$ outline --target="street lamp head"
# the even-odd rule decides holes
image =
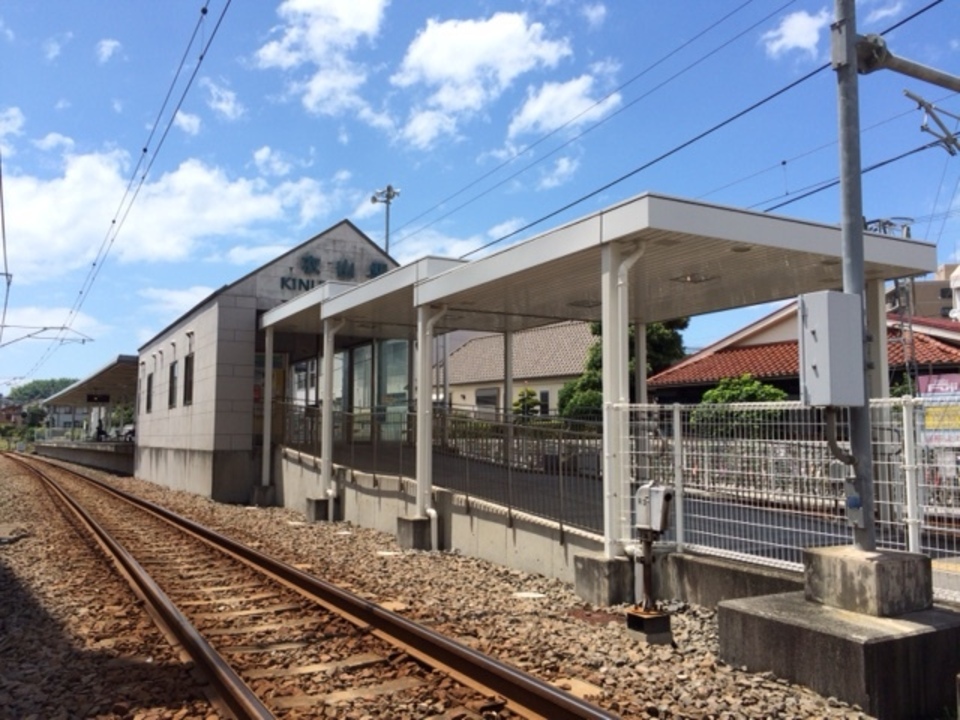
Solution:
[[[376,194],[375,194],[371,196],[370,201],[372,204],[376,204],[378,202],[378,198]]]

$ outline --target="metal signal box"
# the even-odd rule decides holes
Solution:
[[[663,534],[668,528],[670,507],[674,494],[672,489],[649,481],[637,488],[635,495],[635,522],[637,530]]]
[[[861,296],[834,291],[822,291],[798,296],[798,318],[800,365],[800,388],[801,400],[806,406],[862,407],[866,400],[864,374],[865,370],[863,344],[863,309]]]

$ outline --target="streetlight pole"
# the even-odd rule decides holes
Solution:
[[[388,184],[385,189],[375,191],[371,197],[371,204],[382,203],[386,205],[385,220],[385,245],[384,250],[389,256],[390,234],[390,209],[392,201],[400,195],[400,190]]]

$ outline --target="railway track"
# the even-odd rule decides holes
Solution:
[[[239,718],[339,717],[351,713],[373,717],[474,720],[480,718],[610,718],[614,716],[559,689],[412,622],[392,612],[155,505],[57,465],[9,455],[35,475],[91,530],[147,604],[164,631],[189,653],[230,713]]]

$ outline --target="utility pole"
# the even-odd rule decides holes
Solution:
[[[861,304],[864,358],[868,358],[866,316],[863,308],[864,280],[863,216],[862,201],[858,73],[866,74],[878,69],[886,68],[960,92],[960,78],[895,56],[887,49],[885,41],[877,35],[859,37],[856,31],[855,0],[835,0],[835,21],[832,27],[832,63],[837,76],[842,232],[842,273],[844,293],[858,295]],[[847,503],[848,515],[854,522],[854,543],[860,550],[875,551],[876,544],[870,416],[868,401],[864,407],[850,407],[850,440],[855,472],[852,492],[848,492]],[[869,398],[868,369],[864,367],[865,398]]]
[[[392,201],[400,195],[400,190],[388,184],[385,189],[375,191],[371,197],[371,204],[383,203],[386,207],[385,216],[385,251],[389,256],[390,234],[390,209]]]

